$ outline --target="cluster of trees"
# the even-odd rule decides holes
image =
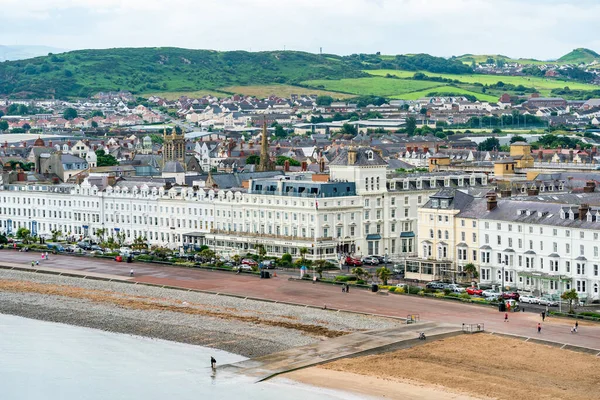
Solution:
[[[115,157],[109,154],[106,154],[104,150],[96,150],[97,161],[97,165],[98,167],[109,166],[114,166],[119,164]]]
[[[592,98],[596,98],[600,97],[600,89],[596,90],[571,90],[568,86],[561,89],[552,89],[550,93],[554,96],[566,96],[572,99],[587,100]]]
[[[544,120],[534,115],[521,115],[516,111],[509,115],[504,115],[500,117],[494,116],[473,117],[468,120],[467,125],[472,128],[487,127],[497,127],[522,126],[527,125],[534,126],[532,125],[542,126],[546,123]]]
[[[561,135],[546,134],[542,136],[534,143],[536,147],[543,146],[546,148],[556,148],[560,146],[563,148],[574,149],[578,145],[583,149],[592,147],[591,144],[584,143],[579,139]]]
[[[440,73],[466,74],[474,72],[472,68],[458,60],[432,56],[427,54],[403,55],[398,55],[392,58],[383,58],[376,54],[354,54],[343,58],[346,62],[357,68],[368,69],[396,69],[412,71],[424,71]]]

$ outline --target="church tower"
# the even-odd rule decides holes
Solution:
[[[185,137],[183,131],[181,133],[177,133],[175,126],[169,135],[165,127],[163,137],[163,165],[170,161],[176,161],[180,162],[182,166],[185,165]]]
[[[260,158],[260,163],[256,167],[256,171],[261,172],[275,170],[274,165],[270,158],[269,153],[269,146],[267,126],[266,121],[263,122],[262,135],[261,147]]]

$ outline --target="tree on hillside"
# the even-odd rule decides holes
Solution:
[[[358,131],[355,125],[350,125],[352,124],[344,123],[340,131],[340,133],[345,134],[357,135],[358,133]]]
[[[115,157],[109,154],[106,154],[104,150],[98,150],[94,153],[96,153],[97,159],[97,165],[98,167],[119,165],[119,164]]]
[[[26,131],[32,130],[31,129],[31,125],[28,123],[24,123],[26,124],[23,124],[22,128]]]
[[[104,115],[102,111],[98,110],[94,110],[91,114],[90,117],[104,117]]]
[[[7,121],[3,120],[1,120],[0,123],[0,131],[5,131],[9,129],[9,125]]]
[[[500,145],[499,140],[496,138],[489,138],[481,142],[478,146],[478,150],[481,151],[492,151],[495,149],[499,149]]]
[[[95,129],[96,128],[98,128],[98,123],[96,121],[92,121],[91,123],[91,127]]]
[[[569,305],[569,312],[570,314],[574,313],[573,306],[573,302],[578,301],[578,295],[575,289],[570,289],[572,290],[566,291],[562,294],[561,295],[561,299],[563,300],[567,300]]]
[[[77,111],[73,108],[67,108],[63,113],[63,118],[67,120],[72,120],[78,117],[78,115]]]
[[[300,166],[301,164],[300,162],[292,158],[284,156],[277,156],[276,161],[276,165],[281,166],[285,165],[285,161],[289,161],[289,165],[292,166]]]
[[[322,95],[317,97],[316,102],[317,106],[330,106],[334,100],[331,96],[326,95]]]
[[[277,124],[275,126],[275,136],[278,138],[284,138],[287,136],[287,132],[286,131],[281,125]]]
[[[413,136],[415,132],[416,126],[416,120],[415,118],[411,116],[406,119],[406,131],[408,135],[409,136]]]
[[[527,139],[525,137],[517,135],[516,135],[512,137],[511,136],[510,142],[511,144],[517,142],[527,142]]]

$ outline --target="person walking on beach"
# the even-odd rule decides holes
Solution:
[[[538,323],[537,326],[538,335],[539,334],[541,333],[542,326],[541,328],[541,323]]]
[[[508,322],[508,313],[505,313],[504,320],[504,322]]]
[[[216,360],[215,358],[211,356],[211,367],[213,370],[216,369]]]

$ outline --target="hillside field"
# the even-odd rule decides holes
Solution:
[[[406,79],[392,79],[380,77],[372,77],[370,78],[342,79],[340,80],[312,80],[303,82],[303,84],[322,89],[348,93],[359,95],[366,95],[391,96],[418,91],[442,85],[442,84],[435,82],[410,80]]]
[[[447,79],[458,80],[464,83],[480,83],[486,85],[494,84],[500,81],[504,83],[516,85],[522,85],[526,87],[533,87],[539,90],[561,89],[567,86],[573,90],[599,90],[600,86],[590,84],[536,77],[516,76],[507,76],[476,74],[463,75],[431,73],[422,71],[426,76],[437,77],[441,77]],[[385,70],[371,70],[365,71],[372,75],[379,76],[394,75],[403,78],[408,78],[413,76],[415,72],[411,71]]]
[[[354,97],[352,94],[342,93],[308,88],[290,85],[254,85],[252,86],[230,86],[219,88],[218,91],[234,94],[240,94],[264,98],[272,95],[289,98],[291,94],[304,95],[314,94],[319,95],[328,95],[334,98],[343,99]]]

